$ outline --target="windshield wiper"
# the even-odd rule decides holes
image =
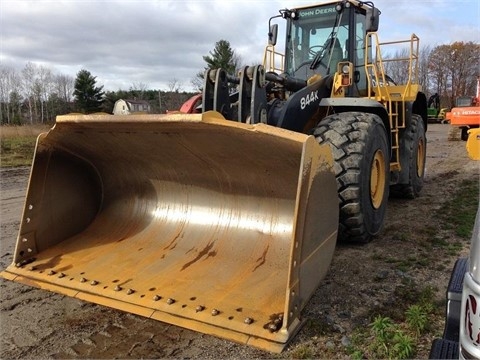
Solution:
[[[330,58],[327,65],[323,65],[327,68],[327,76],[330,71],[330,61],[334,45],[337,38],[337,32],[341,22],[342,14],[343,16],[343,12],[337,13],[335,21],[330,34],[322,48],[317,52],[312,61],[310,67],[311,70],[314,70],[318,68],[326,54],[328,53],[330,54]]]
[[[328,43],[325,43],[316,54],[313,59],[310,65],[310,69],[313,70],[317,69],[324,57],[326,53],[326,44]],[[328,39],[327,42],[329,41]]]

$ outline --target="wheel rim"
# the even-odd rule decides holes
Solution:
[[[421,178],[422,177],[423,177],[424,168],[425,156],[425,147],[423,139],[419,139],[417,153],[417,162],[416,160],[417,166],[417,176]]]
[[[380,150],[376,150],[372,163],[371,169],[370,184],[370,191],[371,201],[374,208],[377,209],[381,206],[383,199],[384,195],[386,178],[385,173],[385,158],[383,152]]]

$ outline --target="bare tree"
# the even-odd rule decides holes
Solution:
[[[426,45],[421,48],[419,54],[418,64],[419,68],[419,83],[426,92],[429,93],[434,92],[431,88],[431,83],[429,73],[429,67],[428,69],[429,61],[428,61],[431,51],[432,51],[430,45]]]
[[[11,121],[20,122],[21,118],[22,97],[21,94],[21,76],[13,69],[9,76],[9,80],[10,92],[9,97],[10,117]]]
[[[139,100],[144,100],[145,98],[145,94],[148,89],[148,84],[141,82],[133,82],[132,85],[129,90],[130,92],[135,93],[135,97]]]
[[[182,92],[182,83],[178,79],[174,77],[169,81],[167,85],[168,89],[164,95],[162,100],[167,110],[178,110],[186,99],[188,97]]]
[[[429,60],[429,78],[431,82],[432,88],[442,97],[446,97],[449,106],[451,106],[451,93],[449,93],[449,72],[447,71],[449,64],[449,56],[448,45],[441,45],[443,46],[438,46],[430,53]]]
[[[174,77],[174,78],[169,81],[168,84],[168,91],[171,92],[178,92],[182,91],[182,86],[181,82],[179,82],[177,78]]]
[[[193,78],[192,78],[190,82],[196,92],[202,92],[203,86],[203,80],[198,74]]]
[[[36,67],[34,63],[28,62],[22,71],[22,87],[24,96],[27,101],[29,114],[29,121],[32,125],[34,117],[37,117],[36,108],[36,100],[34,95],[35,91],[35,87]]]
[[[405,84],[407,82],[409,75],[409,64],[407,59],[409,59],[409,49],[403,48],[396,51],[393,55],[389,55],[385,56],[384,60],[385,68],[386,73],[397,83],[401,84]]]
[[[57,95],[63,105],[60,108],[60,112],[64,113],[68,112],[69,106],[71,103],[73,98],[74,84],[74,78],[70,76],[61,74],[54,76],[54,91]]]
[[[20,114],[22,97],[21,96],[21,78],[14,68],[8,67],[0,67],[0,123],[13,124],[11,123],[20,121]]]
[[[480,74],[480,45],[472,42],[455,42],[449,45],[441,45],[434,48],[431,53],[429,59],[429,68],[430,78],[433,83],[432,85],[437,89],[442,98],[446,98],[447,106],[451,107],[455,105],[455,101],[457,97],[465,95],[475,95],[476,79]]]
[[[53,120],[56,115],[68,112],[72,103],[72,96],[74,85],[74,81],[73,77],[61,74],[55,74],[50,68],[30,62],[28,62],[22,70],[18,71],[13,68],[4,66],[0,66],[0,123],[31,123],[40,122],[44,123]]]
[[[426,46],[420,49],[417,60],[419,69],[419,82],[428,96],[436,93],[440,95],[442,106],[450,107],[455,104],[455,99],[459,96],[473,94],[475,93],[476,78],[480,75],[480,45],[471,42],[465,43],[459,41],[449,45],[441,45],[436,47],[432,50],[430,46]],[[405,83],[408,78],[408,62],[403,60],[399,61],[393,61],[391,60],[409,59],[409,49],[401,49],[392,56],[385,58],[386,73],[398,83]]]
[[[13,69],[4,67],[2,66],[0,69],[0,124],[6,123],[10,123],[9,114],[9,95],[11,90],[9,84],[9,80],[10,74]]]
[[[38,99],[41,108],[40,113],[41,122],[44,123],[47,118],[48,120],[48,102],[49,98],[53,91],[53,77],[52,73],[50,69],[44,66],[39,66],[37,72],[37,76],[35,80],[35,94]]]

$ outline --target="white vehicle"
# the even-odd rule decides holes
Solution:
[[[432,359],[480,359],[480,207],[478,208],[471,243],[470,254],[469,258],[462,258],[458,259],[452,272],[447,292],[447,302],[445,327],[443,337],[434,341],[432,347],[429,358]]]
[[[478,211],[473,232],[468,271],[465,273],[463,285],[460,322],[460,342],[459,355],[460,359],[480,359],[480,211]]]

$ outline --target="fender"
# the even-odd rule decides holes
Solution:
[[[381,118],[387,132],[388,136],[389,146],[390,148],[392,143],[391,136],[391,130],[388,113],[386,109],[382,104],[377,101],[372,99],[362,98],[341,97],[337,98],[325,98],[320,101],[320,107],[333,108],[336,113],[355,111],[356,112],[362,112],[375,114]]]
[[[336,113],[352,111],[358,111],[368,113],[372,113],[377,115],[381,118],[384,123],[387,130],[389,131],[390,127],[388,119],[388,113],[384,106],[376,100],[364,98],[340,97],[338,98],[326,98],[322,99],[320,103],[320,107],[329,107],[334,108]]]

